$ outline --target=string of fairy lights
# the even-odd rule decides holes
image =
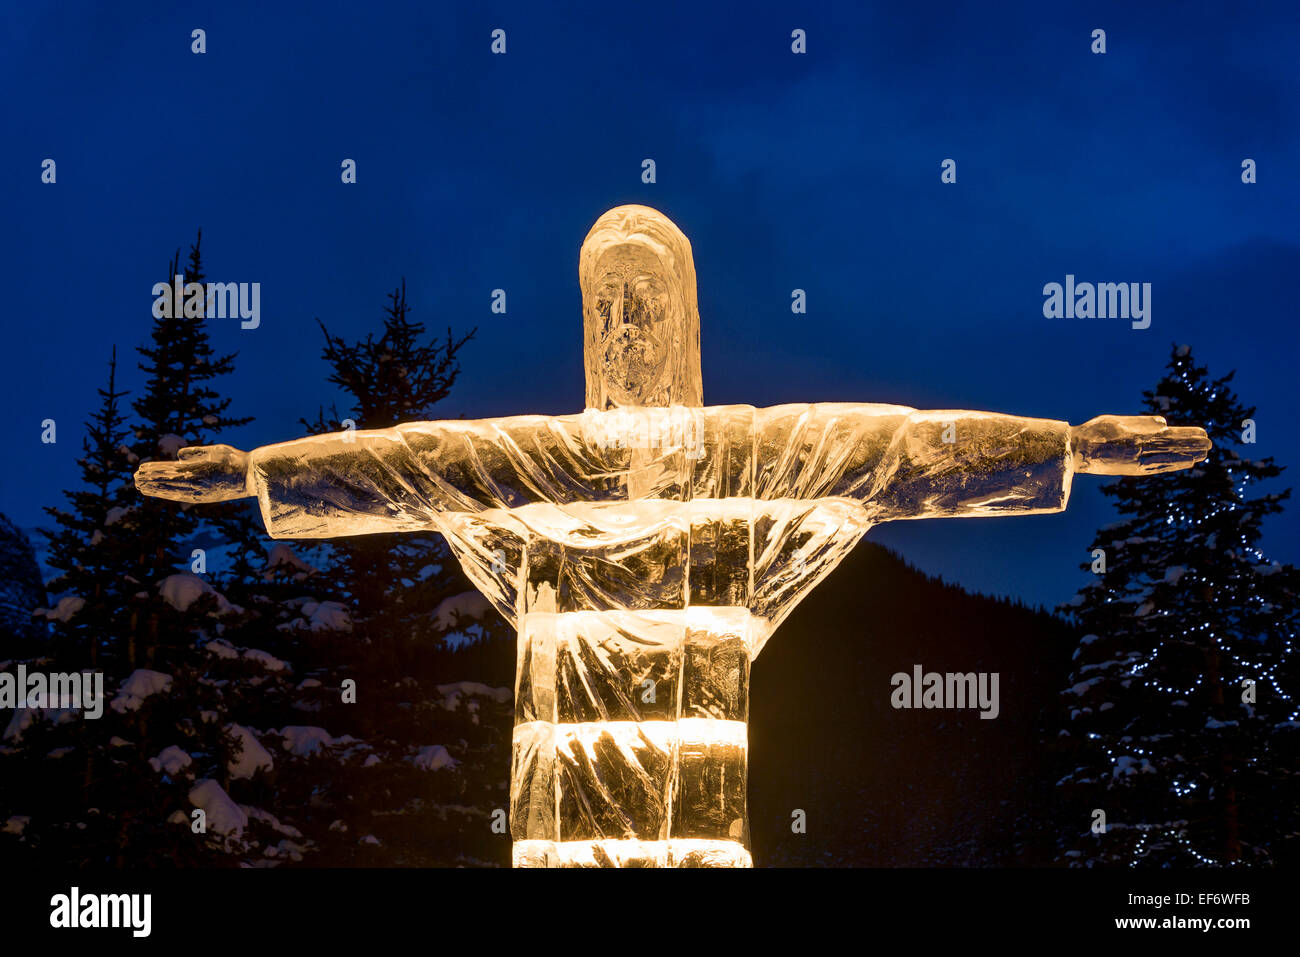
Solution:
[[[1181,829],[1177,830],[1156,826],[1147,826],[1146,830],[1168,830],[1178,845],[1200,863],[1209,866],[1240,866],[1244,863],[1239,860],[1223,862],[1202,853],[1193,846]],[[1145,854],[1148,837],[1148,833],[1143,833],[1139,837],[1134,849],[1134,857],[1129,863],[1129,867],[1136,867],[1139,862]]]
[[[1235,674],[1233,685],[1244,688],[1252,681],[1267,688],[1272,698],[1290,707],[1289,722],[1295,722],[1300,715],[1300,709],[1279,682],[1278,669],[1293,653],[1294,632],[1281,628],[1282,654],[1272,662],[1256,660],[1246,647],[1246,642],[1262,643],[1258,635],[1241,635],[1217,633],[1208,621],[1182,628],[1180,637],[1193,641],[1209,639],[1232,664]],[[1246,489],[1251,477],[1248,469],[1236,467],[1237,456],[1232,455],[1233,463],[1223,466],[1232,483],[1233,495],[1230,501],[1216,503],[1207,513],[1191,514],[1171,502],[1163,524],[1187,531],[1214,521],[1217,516],[1243,510]],[[1197,675],[1187,689],[1164,683],[1152,671],[1163,644],[1163,640],[1137,659],[1129,658],[1127,677],[1139,680],[1142,688],[1173,697],[1184,704],[1204,685],[1204,675]],[[1139,833],[1128,866],[1135,867],[1146,857],[1152,832],[1163,832],[1200,864],[1212,866],[1237,865],[1242,861],[1221,861],[1198,850],[1186,836],[1184,822],[1162,825],[1138,825]],[[1122,772],[1157,771],[1152,759],[1158,757],[1156,750],[1126,743],[1123,753],[1118,755],[1099,734],[1089,732],[1087,737],[1101,747],[1110,763],[1112,779]],[[1267,563],[1261,550],[1251,545],[1245,532],[1240,534],[1237,550],[1228,549],[1224,554],[1240,563]],[[1189,394],[1206,396],[1212,401],[1218,397],[1217,389],[1193,385],[1187,375],[1191,359],[1181,361],[1178,374]],[[1168,786],[1174,796],[1181,799],[1195,792],[1201,782],[1176,775]],[[1211,587],[1217,582],[1188,568],[1173,580],[1185,587],[1200,584]],[[1251,593],[1246,599],[1262,613],[1270,608],[1261,596]],[[1156,610],[1156,618],[1172,617],[1169,609]],[[1217,533],[1212,533],[1207,543],[1212,548],[1217,545]],[[1143,739],[1151,742],[1167,735],[1154,735]],[[1248,574],[1230,576],[1241,581],[1248,578]],[[1236,720],[1209,727],[1236,725]],[[1134,769],[1133,758],[1142,760]],[[1129,758],[1122,766],[1121,758]]]

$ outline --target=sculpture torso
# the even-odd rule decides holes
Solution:
[[[747,865],[747,700],[750,663],[779,621],[868,529],[860,506],[849,502],[696,498],[687,502],[660,500],[564,507],[539,505],[447,516],[440,526],[478,588],[517,610],[518,644],[511,817],[516,865]]]
[[[662,612],[721,607],[739,609],[755,624],[744,633],[755,656],[773,629],[811,586],[828,572],[872,525],[859,503],[828,498],[813,501],[733,499],[651,500],[617,503],[537,504],[439,516],[435,526],[447,537],[471,580],[516,624],[529,614],[592,611]]]

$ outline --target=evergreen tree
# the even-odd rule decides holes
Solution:
[[[380,429],[432,417],[431,409],[449,394],[460,373],[458,354],[476,331],[456,340],[448,328],[446,339],[425,341],[425,325],[411,319],[404,281],[389,297],[381,335],[350,343],[332,333],[321,323],[326,345],[322,355],[332,370],[327,381],[342,389],[351,401],[345,422],[334,407],[329,417],[319,411],[315,421],[302,420],[305,427],[315,434],[351,429]],[[409,670],[436,642],[437,633],[430,614],[444,598],[473,589],[461,574],[441,535],[433,533],[376,535],[336,540],[330,547],[336,559],[336,578],[368,640],[383,636],[385,654],[395,657],[396,667]]]
[[[327,759],[304,767],[305,784],[279,787],[281,752],[292,758],[320,736],[303,722],[329,677],[303,680],[293,662],[314,652],[302,635],[346,626],[346,614],[320,614],[321,603],[304,594],[316,570],[281,545],[267,558],[264,539],[253,532],[248,513],[195,508],[144,498],[134,489],[133,468],[142,457],[174,457],[179,447],[216,438],[222,429],[248,421],[231,418],[215,384],[233,368],[233,356],[214,358],[198,300],[155,316],[151,345],[141,350],[148,381],[135,406],[135,451],[125,447],[114,360],[99,411],[89,424],[82,466],[84,488],[67,494],[69,510],[50,510],[59,528],[50,534],[52,563],[63,571],[53,584],[68,595],[46,615],[60,641],[21,663],[36,671],[102,670],[107,701],[100,716],[58,708],[19,708],[5,721],[0,753],[0,821],[16,820],[0,851],[26,852],[46,864],[227,865],[239,862],[261,866],[300,859],[318,844],[292,824],[300,810],[286,804],[282,795],[315,797],[314,782],[334,774]],[[200,539],[218,553],[238,548],[240,560],[218,576],[190,558]],[[204,280],[197,241],[183,276],[186,283]],[[238,591],[246,606],[231,600],[215,583]],[[351,742],[330,743],[345,753]],[[203,809],[203,827],[192,815]]]
[[[86,684],[80,710],[58,701],[17,708],[5,722],[0,817],[16,820],[18,841],[44,863],[80,866],[111,863],[170,864],[220,863],[235,845],[214,823],[213,837],[195,836],[189,825],[195,774],[229,780],[228,764],[239,751],[220,716],[228,710],[221,699],[240,686],[223,660],[213,669],[205,659],[206,629],[220,629],[219,617],[238,611],[194,576],[172,575],[156,588],[130,577],[140,566],[140,497],[133,484],[134,456],[123,442],[128,432],[121,413],[115,349],[106,387],[99,389],[100,407],[87,424],[80,467],[83,487],[64,493],[70,508],[47,508],[57,527],[48,532],[51,565],[61,572],[49,583],[61,600],[44,614],[54,638],[20,663],[30,672],[102,674],[104,697],[96,704],[85,697],[94,685]],[[169,636],[167,645],[144,654],[152,668],[139,668],[133,657],[140,622],[150,621],[152,634]],[[248,663],[262,668],[263,658]]]
[[[44,622],[33,619],[33,609],[46,605],[47,595],[44,580],[31,542],[26,533],[15,525],[4,515],[0,513],[0,648],[8,655],[24,655],[43,644],[46,638]]]
[[[218,382],[233,371],[235,354],[216,356],[210,341],[205,314],[206,298],[201,293],[170,300],[170,309],[156,309],[149,344],[138,349],[143,360],[138,367],[147,375],[145,387],[132,406],[137,418],[131,450],[139,462],[175,458],[181,447],[218,443],[224,431],[249,423],[251,418],[235,418],[227,413],[232,400],[217,391]],[[135,507],[140,514],[140,566],[136,578],[143,582],[154,582],[190,564],[190,552],[180,547],[190,543],[201,517],[187,507],[138,496]],[[167,280],[170,288],[174,275],[182,275],[183,292],[206,279],[201,261],[201,229],[182,272],[177,251],[170,265]],[[231,509],[206,510],[203,518],[211,522],[230,514]]]
[[[132,482],[132,456],[124,443],[129,431],[118,403],[127,393],[117,389],[117,363],[115,346],[110,359],[107,385],[97,390],[102,403],[86,426],[82,456],[78,461],[83,487],[63,494],[72,508],[46,507],[45,511],[55,520],[57,530],[43,532],[49,543],[48,563],[60,573],[48,583],[49,593],[60,597],[60,604],[45,615],[55,620],[56,648],[75,649],[90,668],[100,668],[102,656],[116,653],[115,637],[123,635],[128,595],[123,592],[120,571],[128,566],[136,528],[132,509],[138,497]]]
[[[118,639],[125,633],[128,596],[122,586],[121,569],[130,567],[134,526],[131,505],[135,493],[131,483],[130,453],[123,443],[128,433],[119,403],[127,392],[118,390],[116,348],[110,358],[107,385],[98,389],[100,407],[87,422],[79,465],[82,487],[63,493],[70,508],[48,507],[44,510],[55,520],[55,529],[41,531],[49,543],[48,562],[58,573],[47,586],[58,600],[53,609],[38,609],[37,619],[50,628],[48,639],[21,661],[29,670],[49,672],[108,671],[121,666]],[[43,843],[56,861],[68,854],[81,861],[77,848],[111,840],[104,818],[85,819],[97,786],[113,772],[96,745],[108,739],[84,723],[49,728],[41,718],[65,725],[71,715],[57,707],[45,709],[17,709],[3,728],[6,745],[27,744],[23,750],[9,750],[1,777],[10,781],[0,794],[0,814],[38,807],[59,822],[43,834]]]
[[[497,615],[465,595],[474,592],[439,534],[431,532],[341,538],[330,543],[331,573],[356,622],[352,633],[333,637],[331,657],[356,685],[356,703],[345,703],[337,694],[322,702],[321,721],[367,743],[351,760],[353,770],[331,779],[317,802],[337,816],[321,858],[331,863],[405,865],[507,863],[509,840],[504,831],[511,718],[511,674],[494,666],[501,657],[485,651],[491,638],[503,638],[508,630]],[[336,407],[303,424],[313,433],[386,427],[432,418],[431,409],[449,394],[460,373],[459,351],[474,335],[427,340],[424,325],[411,319],[404,283],[389,295],[381,332],[350,343],[322,326],[330,382],[344,391],[350,404],[342,416]],[[451,609],[477,606],[477,620],[467,621]],[[450,633],[472,640],[467,648],[445,642]]]
[[[1243,405],[1230,387],[1233,373],[1214,380],[1182,345],[1174,349],[1165,377],[1144,398],[1146,409],[1176,425],[1202,425],[1215,445],[1205,461],[1192,469],[1139,479],[1120,478],[1104,488],[1123,519],[1099,531],[1092,545],[1096,577],[1067,607],[1084,633],[1075,653],[1071,685],[1063,694],[1069,717],[1061,734],[1069,770],[1059,782],[1071,809],[1061,856],[1073,863],[1174,865],[1261,864],[1292,858],[1300,820],[1296,788],[1298,720],[1295,642],[1300,577],[1294,567],[1268,561],[1259,548],[1263,521],[1281,510],[1289,492],[1257,493],[1256,486],[1283,471],[1269,458],[1254,461],[1243,454],[1254,440],[1254,409]],[[1097,809],[1105,813],[1105,832],[1098,827]]]
[[[461,595],[469,586],[451,575],[439,541],[389,543],[370,552],[379,567],[343,549],[299,555],[288,543],[268,543],[244,512],[145,499],[133,489],[137,461],[174,455],[185,445],[212,442],[233,420],[217,385],[235,357],[214,358],[200,314],[156,315],[150,346],[141,350],[147,386],[133,406],[138,418],[131,447],[124,447],[115,365],[84,444],[83,489],[68,493],[69,509],[53,512],[58,529],[50,535],[61,588],[71,600],[46,612],[61,643],[5,666],[54,671],[103,670],[106,696],[102,717],[60,708],[20,708],[0,721],[0,858],[13,865],[270,866],[299,861],[321,864],[506,863],[510,840],[503,830],[511,717],[509,656],[483,642],[457,649],[438,647],[447,633],[499,629],[502,623],[465,621],[483,613]],[[466,340],[425,347],[398,293],[382,340],[350,346],[326,334],[339,383],[354,360],[367,377],[350,381],[361,414],[407,421],[445,395],[458,371],[454,354]],[[217,559],[213,568],[190,564],[192,547],[201,542]],[[186,282],[203,281],[197,241],[183,275]],[[342,597],[371,612],[356,629]],[[332,553],[347,556],[340,570],[330,566]],[[343,597],[332,590],[338,579],[349,585]]]
[[[312,624],[303,610],[321,607],[308,582],[317,570],[284,545],[270,552],[254,502],[245,500],[191,508],[183,504],[136,496],[149,532],[140,537],[139,578],[149,586],[139,593],[133,637],[142,650],[135,662],[171,678],[169,694],[150,699],[134,736],[141,758],[158,760],[162,750],[174,744],[192,759],[165,779],[174,785],[142,805],[150,823],[171,822],[162,834],[139,825],[164,855],[180,859],[196,851],[228,863],[250,853],[260,865],[298,857],[316,845],[289,822],[299,811],[281,799],[275,756],[298,737],[311,687],[329,683],[297,674],[299,654],[311,659],[314,649],[300,639]],[[139,421],[135,429],[139,459],[174,458],[182,447],[220,442],[226,431],[252,421],[229,413],[232,400],[220,391],[221,380],[233,371],[236,354],[217,356],[209,340],[200,231],[182,273],[183,294],[170,310],[156,310],[150,345],[140,349],[146,388],[133,407]],[[192,811],[196,786],[219,810],[207,835],[196,841],[176,815]],[[319,761],[306,771],[311,782],[331,772]],[[293,846],[271,853],[265,843],[278,835]],[[347,626],[345,613],[327,623]],[[171,276],[179,270],[179,253],[171,263]],[[328,679],[328,662],[319,672]]]

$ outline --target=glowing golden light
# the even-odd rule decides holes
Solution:
[[[902,406],[854,403],[703,407],[694,267],[689,241],[665,216],[644,206],[621,206],[603,215],[580,251],[587,408],[577,414],[411,423],[388,429],[315,436],[242,452],[223,446],[182,450],[179,461],[142,464],[135,481],[144,494],[193,503],[256,495],[270,536],[306,539],[433,528],[445,535],[468,577],[519,632],[511,784],[511,824],[515,866],[750,866],[746,795],[749,666],[775,628],[875,523],[899,519],[1030,514],[1063,510],[1076,472],[1140,475],[1187,467],[1204,456],[1210,445],[1201,429],[1168,427],[1160,418],[1103,416],[1075,428],[1062,421],[962,410],[921,412]]]

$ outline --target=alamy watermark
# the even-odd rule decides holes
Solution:
[[[1043,315],[1047,318],[1108,318],[1131,319],[1132,329],[1147,329],[1151,323],[1152,283],[1075,282],[1074,274],[1067,274],[1065,283],[1049,282],[1043,286]]]
[[[98,928],[119,928],[131,930],[133,938],[150,937],[151,925],[152,896],[147,893],[100,894],[84,893],[74,885],[67,894],[55,894],[50,901],[51,911],[49,921],[51,927],[59,929]]]
[[[626,410],[617,408],[595,413],[589,420],[588,431],[594,445],[602,450],[621,449],[650,451],[659,454],[669,454],[680,451],[690,460],[702,459],[705,454],[704,429],[704,417],[701,409],[681,407],[671,407],[666,409],[646,409]]]
[[[155,298],[152,315],[156,318],[241,318],[241,329],[256,329],[260,324],[260,282],[222,283],[185,283],[182,276],[176,275],[171,285],[160,281],[151,288]]]
[[[894,709],[970,709],[979,708],[981,719],[995,719],[1000,712],[999,693],[999,673],[974,672],[954,673],[923,672],[922,666],[918,664],[913,667],[912,673],[898,672],[891,677],[891,704]]]
[[[15,673],[0,673],[0,709],[27,708],[62,709],[80,709],[88,720],[102,717],[104,701],[104,674],[100,672],[46,673],[28,672],[25,665],[19,664]]]

